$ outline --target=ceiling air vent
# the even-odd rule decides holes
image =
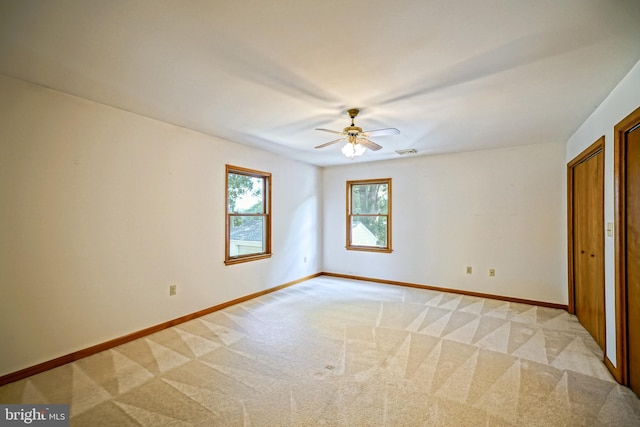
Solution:
[[[417,150],[413,148],[409,148],[411,149],[396,150],[396,153],[400,155],[407,155],[416,154],[417,152]]]

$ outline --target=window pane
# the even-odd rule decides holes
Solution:
[[[366,246],[387,247],[387,216],[352,216],[351,229],[351,245],[358,246]]]
[[[372,184],[360,184],[352,186],[352,214],[387,214],[388,206],[388,188],[387,184],[381,183],[374,183]]]
[[[264,197],[263,192],[264,182],[263,178],[233,173],[228,173],[228,213],[264,213]]]
[[[233,257],[251,254],[265,253],[265,217],[261,216],[232,216],[230,219],[230,240],[229,255]]]

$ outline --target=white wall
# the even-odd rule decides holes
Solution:
[[[0,281],[2,289],[0,300],[0,376],[208,307],[316,273],[320,270],[321,226],[319,221],[321,173],[320,169],[257,150],[6,77],[0,76]],[[230,266],[224,266],[224,176],[226,163],[273,173],[273,258]],[[168,297],[168,284],[177,283],[177,296]]]
[[[566,229],[564,143],[549,143],[538,145],[436,156],[428,156],[327,168],[323,172],[323,218],[324,224],[323,271],[392,280],[563,304],[567,304],[566,243]],[[392,236],[393,250],[392,254],[351,251],[345,250],[345,186],[347,180],[392,177]],[[495,277],[488,277],[489,267],[496,270]],[[466,275],[466,266],[473,266],[473,274]]]
[[[605,135],[605,194],[604,198],[605,212],[605,224],[614,222],[614,183],[613,179],[614,151],[614,126],[640,106],[640,63],[639,61],[594,112],[582,125],[567,142],[566,161],[570,161],[586,148],[602,136]],[[614,254],[615,250],[613,237],[605,237],[605,289],[606,319],[606,349],[607,357],[616,366],[615,300],[615,273]]]

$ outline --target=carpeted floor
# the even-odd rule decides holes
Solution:
[[[324,277],[320,277],[244,303],[0,388],[0,403],[71,403],[71,426],[323,426],[635,426],[640,425],[640,400],[628,389],[617,384],[602,363],[602,351],[575,318],[565,311],[416,289]]]

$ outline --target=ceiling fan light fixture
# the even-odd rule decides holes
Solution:
[[[348,113],[351,119],[351,125],[344,128],[342,132],[323,128],[315,128],[317,130],[342,136],[339,138],[328,142],[315,147],[315,149],[320,149],[339,142],[346,141],[346,143],[341,150],[346,157],[352,159],[357,156],[364,154],[367,148],[374,152],[384,148],[369,138],[374,137],[391,135],[395,135],[400,133],[399,129],[389,128],[365,131],[361,127],[355,126],[354,118],[359,114],[359,109],[349,109]]]
[[[349,158],[352,159],[363,154],[367,149],[362,145],[357,143],[347,142],[341,150],[344,155]]]

